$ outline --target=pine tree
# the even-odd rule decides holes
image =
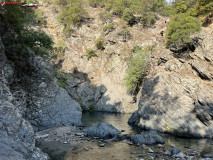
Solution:
[[[173,16],[170,21],[169,24],[166,34],[166,46],[168,47],[173,44],[180,44],[187,43],[191,42],[191,37],[190,39],[191,34],[192,34],[201,30],[201,26],[200,21],[197,17],[193,17],[191,14],[191,12],[187,12],[185,13],[180,13]]]

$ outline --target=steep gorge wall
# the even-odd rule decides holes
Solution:
[[[81,118],[82,110],[79,103],[71,98],[65,89],[62,88],[57,85],[57,79],[50,73],[52,69],[53,65],[35,54],[30,48],[23,48],[21,52],[12,52],[12,56],[17,56],[16,60],[13,59],[5,52],[4,41],[7,36],[2,32],[6,25],[3,21],[0,21],[1,34],[0,39],[0,159],[9,160],[45,160],[50,159],[48,155],[42,152],[39,148],[35,147],[35,141],[34,132],[54,127],[65,126],[82,126]],[[25,52],[31,53],[29,55]],[[11,31],[10,29],[7,33]]]
[[[44,5],[42,9],[45,14],[47,23],[44,29],[47,33],[52,35],[55,40],[55,42],[60,39],[65,41],[67,45],[64,58],[60,64],[60,68],[67,73],[73,74],[74,78],[67,81],[67,85],[65,88],[72,97],[81,103],[84,107],[88,108],[92,107],[94,110],[103,111],[116,112],[131,113],[137,110],[137,102],[136,97],[129,95],[126,88],[123,84],[127,67],[126,60],[134,47],[138,46],[143,47],[152,46],[156,46],[156,55],[161,55],[162,49],[166,53],[169,51],[162,48],[165,39],[159,33],[166,28],[164,21],[167,19],[161,16],[154,27],[149,29],[144,29],[139,23],[130,28],[130,36],[127,37],[120,35],[122,28],[118,23],[120,19],[115,17],[112,18],[115,26],[113,30],[105,32],[103,31],[103,27],[105,26],[99,18],[99,14],[104,8],[93,8],[84,3],[84,9],[89,13],[90,19],[80,27],[75,29],[75,34],[74,32],[70,38],[62,38],[62,32],[63,26],[57,23],[57,19],[58,13],[54,13],[53,5]],[[96,39],[101,38],[104,43],[105,49],[102,51],[97,49],[94,43]],[[97,57],[93,57],[88,60],[86,56],[86,49],[92,49],[96,51]],[[76,70],[80,74],[76,77]]]
[[[22,111],[15,105],[19,103],[15,98],[12,93],[10,87],[13,77],[14,72],[6,57],[4,53],[4,47],[0,38],[0,94],[0,155],[1,159],[8,160],[23,160],[27,159],[34,160],[47,160],[49,159],[48,155],[44,154],[40,149],[35,147],[34,131],[32,127],[29,122],[25,120],[22,114]]]
[[[156,129],[163,132],[167,132],[176,135],[181,136],[204,137],[208,137],[213,138],[213,72],[213,31],[212,33],[213,25],[202,29],[202,32],[198,35],[202,40],[201,45],[192,53],[190,53],[189,59],[177,58],[170,56],[164,57],[164,62],[154,67],[155,72],[153,72],[145,79],[140,95],[140,99],[138,109],[132,116],[129,121],[130,124],[139,126],[145,129]]]

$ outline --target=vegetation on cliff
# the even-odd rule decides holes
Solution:
[[[64,34],[70,36],[73,30],[71,25],[73,25],[75,27],[79,27],[83,21],[85,17],[88,17],[88,13],[82,8],[82,1],[80,0],[58,0],[54,2],[61,7],[60,11],[59,16],[58,18],[60,23],[64,26],[64,31],[63,29]]]
[[[36,53],[34,54],[40,55],[46,57],[48,57],[51,52],[53,48],[53,42],[51,38],[45,33],[41,31],[33,29],[31,25],[37,22],[37,18],[35,13],[32,9],[28,8],[23,8],[19,6],[15,5],[9,5],[3,9],[2,19],[3,23],[7,25],[7,27],[4,27],[4,32],[2,37],[6,49],[6,53],[10,58],[14,58],[18,61],[19,55],[23,50],[23,48],[30,48]]]
[[[179,0],[175,1],[173,5],[172,5],[174,9],[173,14],[169,23],[168,26],[166,34],[166,46],[168,47],[175,43],[177,45],[189,43],[192,41],[191,36],[193,34],[200,31],[201,29],[201,23],[199,17],[199,16],[204,15],[208,15],[213,9],[213,2],[210,0],[200,0],[194,1],[190,0],[188,1],[184,0],[180,1]]]
[[[143,79],[145,77],[148,70],[150,54],[150,52],[146,50],[144,50],[139,47],[138,47],[133,50],[133,52],[134,52],[132,57],[127,61],[128,68],[126,72],[125,81],[125,83],[124,83],[130,93],[133,94],[135,93]]]

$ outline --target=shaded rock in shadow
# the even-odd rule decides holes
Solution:
[[[83,130],[83,132],[87,135],[85,136],[94,137],[92,138],[97,137],[105,140],[106,139],[111,139],[120,134],[122,133],[117,129],[111,125],[106,123],[102,123],[100,124],[91,126]]]
[[[138,124],[140,120],[140,114],[139,116],[138,111],[135,111],[131,116],[128,121],[128,125],[129,124],[134,126]]]
[[[163,144],[165,143],[164,139],[159,135],[158,134],[156,131],[150,130],[149,132],[142,134],[130,135],[130,138],[131,142],[135,143],[133,144],[138,144],[142,145],[143,144],[148,145],[159,144],[157,143]]]

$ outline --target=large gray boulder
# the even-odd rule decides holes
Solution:
[[[97,137],[103,139],[111,139],[120,134],[122,133],[117,129],[111,125],[106,123],[102,123],[100,124],[91,126],[83,130],[83,131],[87,136],[92,137]]]
[[[30,66],[37,72],[32,72],[33,76],[27,77],[24,79],[26,83],[25,84],[25,88],[28,94],[28,102],[26,110],[26,117],[29,122],[33,125],[35,131],[43,130],[54,127],[67,126],[82,126],[81,118],[82,114],[82,110],[79,103],[71,98],[65,89],[58,86],[57,81],[49,72],[47,67],[50,66],[39,57],[35,56],[34,57],[30,57],[29,62]]]
[[[143,134],[130,135],[130,139],[133,143],[142,145],[143,144],[148,145],[159,144],[157,143],[163,144],[165,143],[164,139],[159,135],[158,134],[156,131],[152,131],[152,130],[148,132]]]

